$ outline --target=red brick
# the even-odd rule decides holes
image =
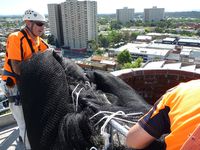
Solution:
[[[168,70],[168,74],[171,75],[180,75],[181,73],[181,71],[179,70]]]
[[[157,71],[158,70],[144,70],[144,74],[145,76],[148,75],[155,75]]]
[[[143,76],[144,74],[143,70],[136,70],[138,71],[134,71],[134,76]]]

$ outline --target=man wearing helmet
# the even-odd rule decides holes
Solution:
[[[31,57],[33,53],[36,53],[40,51],[42,52],[48,49],[48,46],[43,40],[40,36],[44,33],[44,26],[46,22],[45,17],[39,13],[33,10],[30,9],[26,11],[23,17],[23,21],[25,22],[25,27],[20,31],[14,32],[9,35],[7,41],[6,54],[3,74],[2,79],[1,86],[9,100],[9,105],[13,115],[19,127],[20,135],[20,136],[25,144],[26,149],[30,149],[30,145],[27,136],[27,134],[25,134],[25,125],[23,112],[22,107],[20,102],[20,98],[17,86],[18,77],[20,76],[20,66],[22,61],[27,59]]]

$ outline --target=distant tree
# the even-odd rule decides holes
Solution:
[[[111,43],[115,43],[115,44],[120,42],[122,40],[123,36],[121,33],[114,30],[113,31],[112,30],[110,34],[109,32],[108,39],[110,42]]]
[[[134,21],[130,20],[129,22],[126,22],[125,27],[129,28],[135,24]]]
[[[142,57],[138,57],[133,63],[134,63],[136,67],[141,67],[141,65],[143,61]]]
[[[179,33],[175,30],[173,29],[168,32],[166,31],[168,33],[177,34]]]
[[[110,21],[106,18],[102,17],[98,19],[98,23],[101,25],[105,25]]]
[[[147,28],[145,28],[145,33],[149,33],[151,31]]]
[[[98,55],[102,56],[105,52],[104,50],[97,49],[96,51],[95,49],[95,54]]]
[[[118,63],[122,65],[126,63],[131,63],[132,59],[132,57],[129,51],[128,50],[124,50],[117,55],[117,59]]]
[[[139,20],[135,21],[135,26],[144,26],[144,24],[142,20]]]
[[[156,27],[155,30],[155,32],[159,33],[163,33],[164,29],[159,27]]]
[[[172,21],[170,20],[160,20],[162,21],[158,21],[156,26],[162,28],[170,28],[172,25]]]
[[[132,41],[131,35],[129,31],[126,31],[122,33],[123,39],[123,41],[128,41],[126,42]]]
[[[195,34],[193,33],[192,32],[183,30],[183,31],[180,32],[181,35],[189,36],[193,36]]]
[[[98,42],[100,47],[106,48],[109,47],[109,43],[110,43],[108,38],[107,37],[100,34],[98,37]]]
[[[110,26],[111,30],[117,30],[122,28],[122,24],[121,23],[116,21],[116,20],[112,21],[111,20]]]
[[[141,65],[143,61],[144,60],[140,57],[138,58],[133,62],[129,63],[131,62],[126,63],[122,65],[122,69],[134,68],[138,68],[142,66]]]
[[[95,40],[91,40],[89,41],[88,42],[88,47],[92,49],[93,50],[97,50],[98,48],[98,44]]]
[[[132,33],[131,34],[131,38],[132,40],[136,40],[137,36],[141,34],[138,32],[134,32]]]

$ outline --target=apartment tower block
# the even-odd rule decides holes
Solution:
[[[88,48],[87,47],[88,40],[89,41],[93,40],[97,41],[97,2],[95,1],[84,1],[70,0],[66,0],[66,1],[60,4],[48,4],[49,19],[51,32],[56,38],[62,41],[59,43],[63,43],[63,46],[66,46],[71,48],[72,49]],[[59,38],[55,36],[59,35],[63,38]],[[59,24],[61,23],[61,25],[57,25],[56,27],[55,22]],[[59,28],[57,27],[62,28],[60,30],[55,28]],[[55,33],[57,32],[63,32],[61,33]]]
[[[117,9],[116,11],[117,21],[121,22],[123,24],[127,24],[125,23],[129,22],[134,19],[134,11],[136,11],[132,8],[133,9],[128,9],[128,7],[124,7],[123,9]]]
[[[144,21],[159,21],[163,19],[164,19],[164,10],[165,12],[164,8],[158,8],[155,6],[152,8],[148,8],[144,9]]]

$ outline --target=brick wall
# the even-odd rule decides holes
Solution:
[[[126,71],[124,74],[123,72],[118,75],[118,76],[136,90],[148,103],[153,104],[157,100],[169,89],[175,86],[181,82],[184,82],[195,79],[200,79],[200,74],[196,73],[178,70],[168,70],[164,69],[158,70],[146,70],[138,69],[136,70],[132,70],[128,72]]]

